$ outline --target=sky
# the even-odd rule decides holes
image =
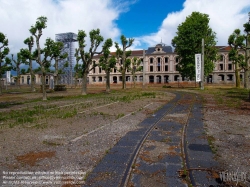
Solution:
[[[104,39],[110,38],[118,43],[122,34],[129,38],[134,38],[135,40],[131,49],[145,49],[152,47],[161,42],[167,45],[171,45],[171,41],[176,34],[178,25],[185,21],[186,17],[190,15],[194,10],[203,13],[208,14],[210,19],[210,27],[216,32],[217,40],[217,45],[227,45],[228,37],[237,27],[243,31],[243,24],[248,21],[248,12],[250,12],[250,0],[160,0],[156,1],[150,0],[0,0],[0,31],[7,36],[9,43],[10,53],[15,55],[20,49],[27,47],[22,43],[26,38],[30,36],[29,30],[31,26],[35,24],[36,20],[39,16],[45,16],[48,18],[47,27],[43,32],[41,39],[42,45],[48,37],[55,39],[55,34],[67,32],[73,32],[77,34],[78,30],[83,30],[87,33],[93,29],[99,28]],[[89,46],[89,42],[87,38],[87,47]],[[116,49],[112,47],[113,52]]]

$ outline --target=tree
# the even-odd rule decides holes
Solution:
[[[23,64],[24,63],[29,65],[29,72],[31,76],[31,91],[35,92],[35,86],[34,88],[35,83],[34,81],[35,77],[33,69],[33,60],[35,60],[35,59],[32,55],[32,49],[34,45],[34,40],[32,36],[29,37],[24,40],[24,45],[25,43],[28,47],[28,49],[21,49],[20,54],[21,52]],[[27,60],[29,61],[26,61]]]
[[[236,29],[229,37],[228,39],[228,43],[231,47],[231,49],[229,53],[229,57],[233,62],[235,65],[235,71],[236,83],[236,87],[239,88],[240,86],[240,73],[241,69],[245,66],[245,57],[241,54],[239,54],[240,49],[243,49],[245,46],[244,42],[245,40],[245,36],[241,34],[241,33],[240,29]]]
[[[246,33],[246,41],[245,56],[245,62],[246,62],[244,74],[244,88],[250,89],[249,88],[249,76],[250,66],[249,68],[250,64],[250,19],[249,22],[248,22],[243,25],[245,29],[244,30]]]
[[[138,57],[134,57],[132,61],[132,67],[129,68],[129,71],[131,71],[132,77],[132,79],[134,87],[135,89],[135,76],[136,72],[141,71],[142,71],[143,67],[141,65],[142,62],[141,59],[136,58]]]
[[[117,42],[115,42],[116,52],[118,62],[120,66],[119,72],[120,71],[122,75],[122,89],[126,89],[126,72],[129,67],[130,67],[131,61],[128,57],[131,56],[131,51],[126,51],[127,49],[128,48],[133,44],[134,40],[135,39],[129,38],[127,41],[127,39],[123,34],[120,39],[121,39],[122,49],[119,46]],[[121,61],[119,60],[120,58],[121,60]]]
[[[8,40],[4,34],[0,32],[0,79],[2,78],[2,77],[6,72],[7,71],[11,70],[11,60],[6,56],[9,54],[8,41]],[[0,96],[2,93],[2,84],[1,79],[0,82]]]
[[[82,77],[82,89],[81,91],[82,95],[86,95],[87,93],[87,76],[89,72],[90,71],[97,66],[96,65],[96,64],[91,67],[93,68],[90,68],[90,64],[91,66],[93,62],[92,63],[93,56],[97,54],[101,54],[103,52],[97,52],[96,53],[97,49],[103,40],[103,38],[100,34],[100,30],[98,29],[94,30],[94,29],[89,32],[90,42],[91,42],[90,47],[88,52],[86,52],[84,48],[86,47],[85,40],[86,35],[84,31],[79,29],[77,39],[79,46],[80,47],[76,49],[75,58],[76,56],[76,61],[82,61],[82,64],[77,63],[77,67],[75,67],[75,69]]]
[[[213,71],[214,67],[214,62],[216,59],[217,50],[215,47],[216,43],[215,39],[216,35],[209,26],[209,17],[207,14],[203,14],[198,12],[194,12],[189,16],[188,16],[184,22],[178,26],[176,36],[173,38],[172,43],[173,47],[175,47],[175,50],[178,55],[179,61],[177,69],[183,77],[193,79],[195,76],[195,54],[201,53],[202,45],[202,38],[204,38],[204,75],[207,76]]]
[[[22,65],[21,53],[17,53],[17,57],[16,61],[13,57],[15,55],[12,54],[12,61],[14,62],[12,70],[13,68],[14,72],[15,70],[17,74],[17,85],[20,90],[20,73],[21,75],[20,68],[21,63]]]
[[[50,62],[51,64],[51,60],[54,59],[55,63],[54,65],[55,69],[55,74],[54,72],[55,78],[55,85],[58,85],[58,81],[59,75],[60,74],[62,73],[63,69],[59,69],[59,61],[62,60],[66,59],[68,56],[69,55],[65,52],[66,53],[62,53],[62,49],[64,48],[64,44],[61,42],[56,42],[49,38],[46,41],[46,45],[47,45],[46,49],[48,50],[47,52],[50,57],[51,57]],[[67,60],[64,64],[64,67],[68,67],[68,63]]]
[[[42,35],[42,30],[46,28],[47,27],[46,22],[47,22],[47,18],[42,16],[38,18],[37,19],[36,24],[33,26],[31,26],[30,33],[35,37],[36,47],[37,47],[35,51],[34,51],[32,55],[41,68],[42,78],[42,84],[43,100],[47,100],[47,96],[45,88],[45,84],[46,68],[48,68],[48,66],[50,66],[49,62],[47,59],[48,55],[49,55],[48,51],[49,51],[48,49],[42,50],[40,46],[40,39]],[[42,57],[42,52],[43,54],[43,60]]]
[[[110,92],[110,73],[113,68],[115,68],[116,63],[116,59],[114,55],[110,56],[110,48],[113,44],[112,39],[107,39],[104,44],[103,47],[103,54],[100,58],[99,62],[99,66],[105,71],[106,75],[106,92]]]

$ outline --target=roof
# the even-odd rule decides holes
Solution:
[[[158,47],[162,46],[162,52],[163,51],[166,53],[173,53],[172,48],[171,46],[163,46],[161,44],[157,44],[156,47],[149,47],[147,51],[146,50],[146,54],[151,54],[155,52],[155,48]]]
[[[231,46],[214,46],[220,51],[227,51],[231,50]]]
[[[133,50],[135,51],[131,51],[131,56],[142,56],[143,54],[143,50]],[[96,56],[95,54],[94,59],[97,59],[101,57],[103,55],[101,54],[97,55]],[[111,52],[110,55],[112,55],[116,56],[116,52]]]

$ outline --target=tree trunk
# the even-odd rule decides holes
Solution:
[[[55,75],[54,82],[55,80],[55,85],[58,85],[58,59],[55,59]]]
[[[238,65],[238,63],[236,63],[235,66],[236,67],[235,70],[236,84],[236,88],[240,88],[240,71]]]
[[[246,49],[247,47],[245,57],[246,61],[246,65],[244,75],[244,88],[249,89],[249,72],[250,56],[250,48],[249,50],[250,44],[250,38],[249,38],[250,36],[246,35],[248,36],[246,44]]]
[[[82,82],[82,89],[81,94],[83,95],[87,95],[87,73],[85,72],[83,73]]]
[[[126,72],[125,74],[126,70],[124,68],[122,71],[122,89],[126,89]]]
[[[2,95],[2,82],[0,78],[0,95]]]
[[[110,91],[110,71],[107,70],[106,73],[106,92],[109,93]]]
[[[29,64],[30,68],[31,80],[31,91],[34,92],[36,91],[35,86],[34,88],[35,83],[34,79],[35,77],[34,73],[32,67],[33,69],[32,64],[32,60],[30,60],[30,66]]]
[[[78,76],[75,76],[75,88],[77,88],[78,78]]]
[[[247,89],[249,88],[249,73],[248,66],[245,70],[244,75],[244,88]]]
[[[135,74],[133,74],[133,86],[135,89]]]
[[[44,67],[42,67],[42,88],[43,96],[43,100],[47,100],[47,95],[46,90],[45,79],[46,75],[45,72]]]
[[[20,69],[21,68],[17,67],[17,86],[19,90],[20,88]]]

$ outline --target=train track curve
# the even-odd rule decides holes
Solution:
[[[88,176],[84,186],[109,187],[120,187],[147,186],[145,187],[155,186],[159,187],[164,186],[170,187],[195,186],[209,186],[218,185],[218,176],[216,172],[217,162],[213,160],[213,155],[208,144],[204,131],[202,119],[202,99],[195,94],[180,92],[175,92],[176,97],[148,118],[142,121],[138,126],[137,130],[129,132],[122,138],[118,142],[106,155]]]

